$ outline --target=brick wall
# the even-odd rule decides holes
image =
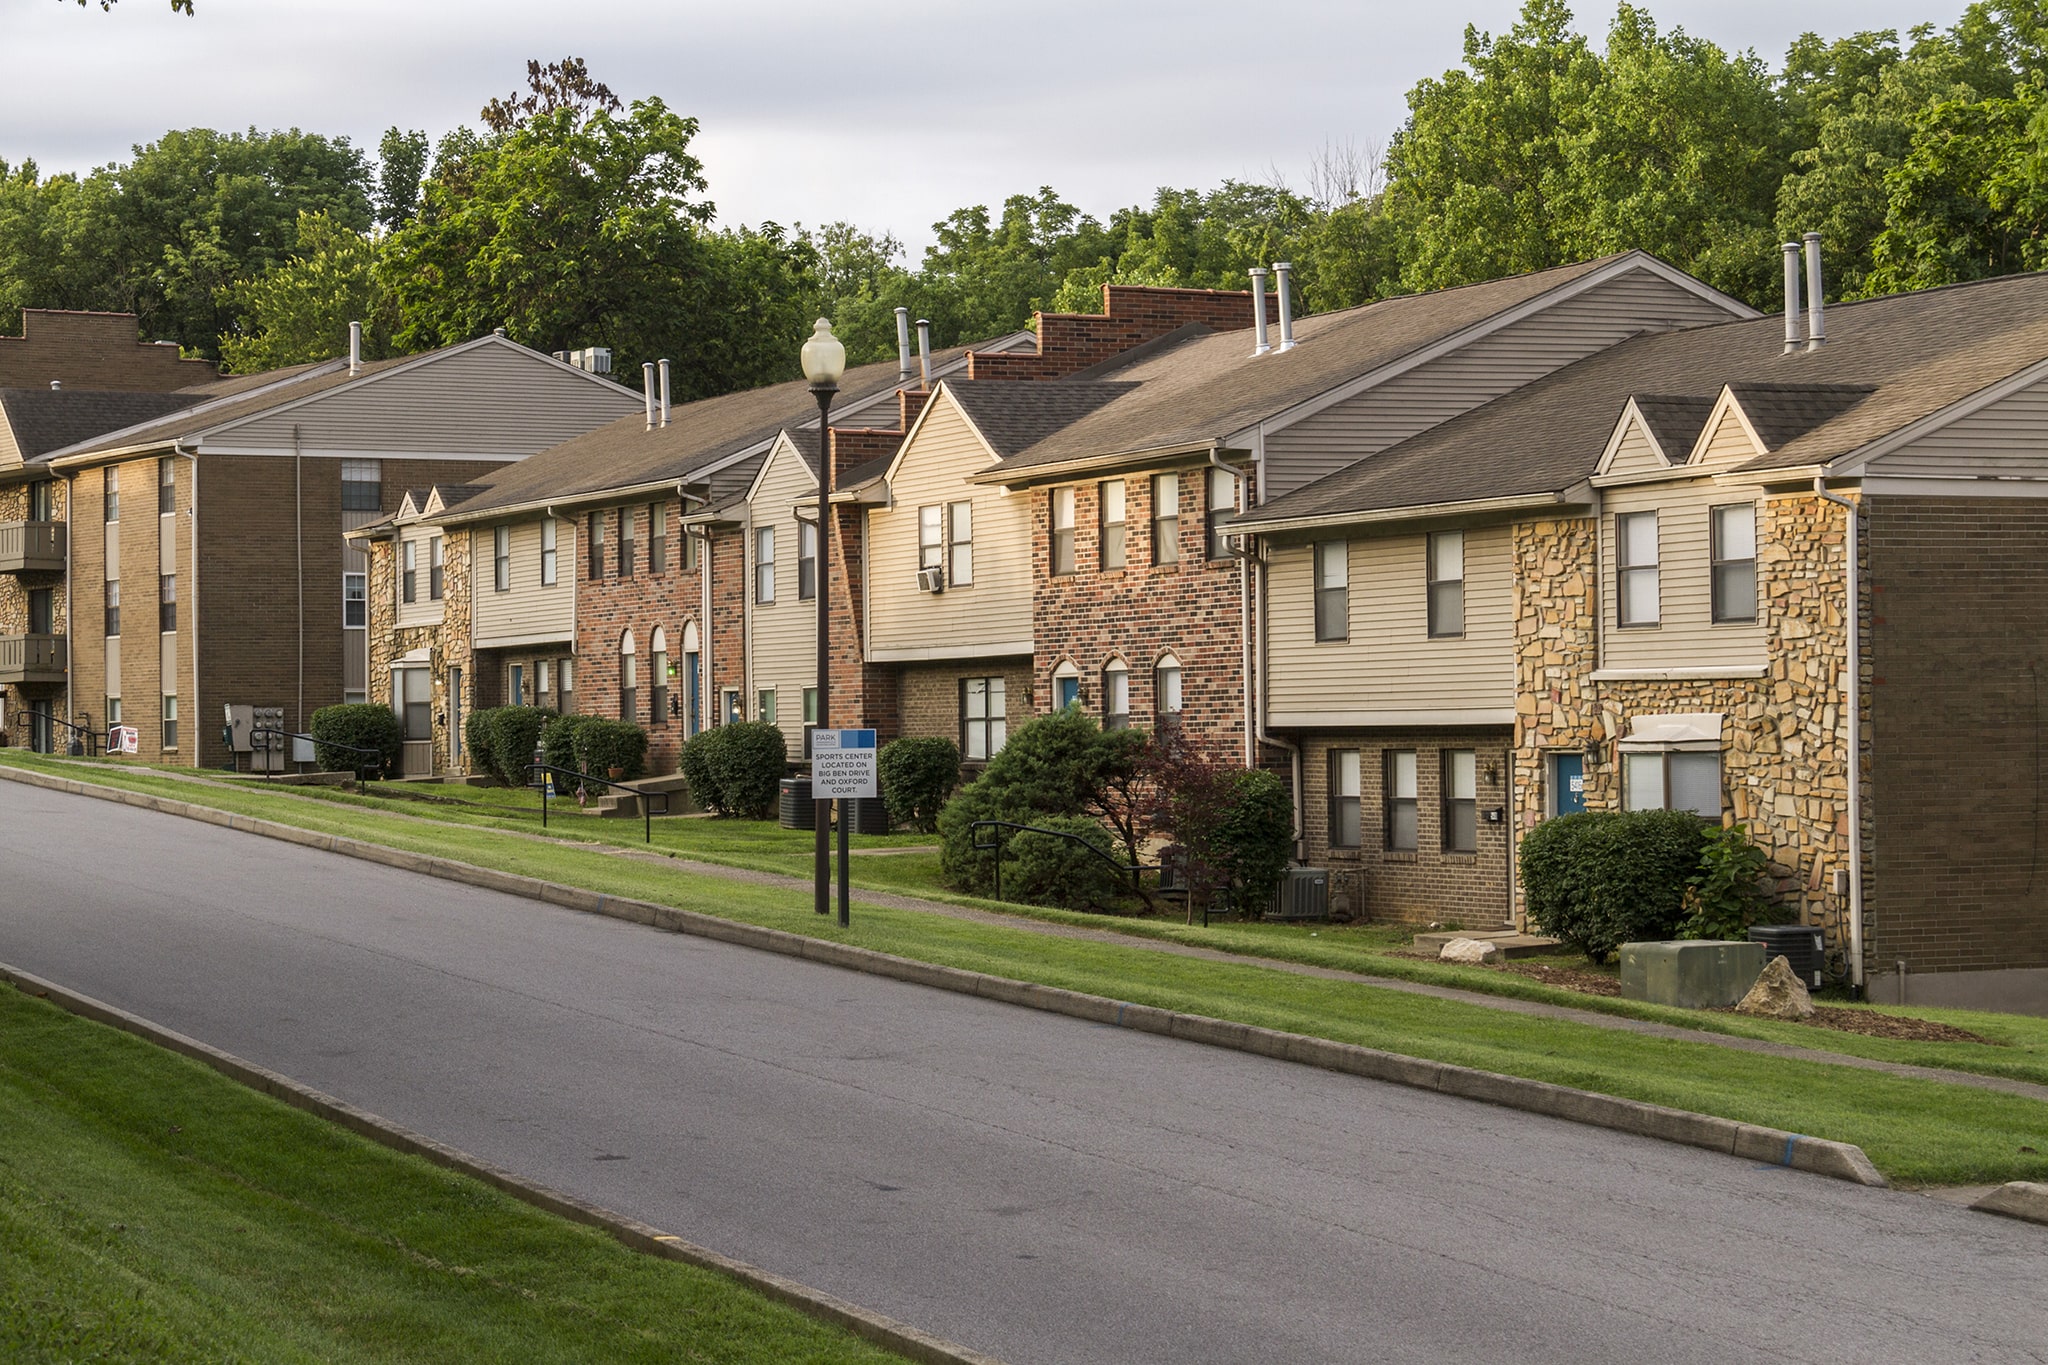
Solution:
[[[1036,313],[1038,348],[1035,353],[968,353],[969,379],[1034,380],[1055,379],[1092,366],[1186,324],[1197,323],[1222,331],[1250,328],[1254,323],[1251,292],[1105,285],[1103,314]],[[1277,296],[1269,293],[1265,301],[1269,321],[1278,321]]]
[[[165,392],[216,379],[217,371],[205,361],[180,359],[177,345],[138,341],[138,321],[134,314],[25,309],[22,313],[23,336],[0,336],[0,387],[45,389],[55,380],[70,389]]]
[[[1011,734],[1033,716],[1031,661],[1015,659],[975,663],[911,664],[899,666],[897,682],[900,710],[899,734],[910,736],[936,736],[961,740],[961,683],[963,679],[1001,676],[1005,681],[1006,721]]]
[[[865,429],[832,427],[830,431],[835,487],[839,485],[848,470],[894,454],[901,445],[906,429]]]
[[[589,517],[603,517],[605,546],[602,579],[590,578],[587,563],[579,557],[576,579],[576,709],[583,714],[620,717],[621,640],[625,631],[633,631],[637,658],[637,719],[649,732],[648,773],[659,775],[674,772],[686,730],[687,683],[683,675],[685,626],[696,623],[702,632],[702,567],[679,568],[689,547],[680,525],[681,505],[666,501],[658,505],[666,527],[665,566],[661,573],[650,572],[647,503],[632,504],[628,509],[635,519],[636,566],[632,576],[619,576],[617,506],[594,509],[565,522],[563,534],[575,533],[581,546],[589,545]],[[654,633],[658,627],[664,632],[669,666],[675,673],[662,714],[655,710]],[[715,696],[705,693],[706,720],[715,709]]]
[[[1871,596],[1870,688],[1872,872],[1866,886],[1865,930],[1869,970],[1889,974],[1902,959],[1909,973],[2048,967],[2048,840],[2044,840],[2044,736],[2048,731],[2048,504],[2032,499],[1952,499],[1872,497],[1867,516]]]

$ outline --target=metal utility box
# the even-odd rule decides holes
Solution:
[[[811,783],[808,777],[781,779],[779,790],[778,823],[783,829],[815,830],[815,806],[811,793]]]
[[[1280,886],[1271,917],[1282,920],[1327,920],[1329,913],[1329,870],[1321,868],[1288,867]]]
[[[1823,932],[1819,927],[1801,925],[1758,925],[1748,930],[1748,940],[1765,945],[1766,959],[1782,955],[1786,958],[1793,973],[1811,990],[1821,987],[1825,963],[1825,948]]]
[[[1644,942],[1624,944],[1620,950],[1621,993],[1624,998],[1691,1009],[1728,1007],[1738,1003],[1755,983],[1766,962],[1765,947],[1758,942],[1706,941]]]

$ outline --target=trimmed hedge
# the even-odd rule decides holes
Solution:
[[[781,780],[788,768],[786,741],[780,728],[764,722],[735,722],[704,730],[683,745],[680,768],[696,801],[723,816],[752,819],[769,818],[775,811]]]
[[[1046,816],[1030,821],[1036,827],[1078,837],[1103,856],[1099,857],[1067,839],[1031,830],[1011,832],[1002,877],[1004,899],[1105,913],[1116,911],[1119,900],[1130,892],[1130,878],[1108,859],[1118,859],[1116,840],[1100,822],[1085,816]]]
[[[365,765],[388,776],[397,773],[402,749],[403,731],[400,721],[389,707],[371,703],[333,705],[316,710],[310,718],[309,733],[314,737],[316,763],[323,771],[353,771]],[[364,757],[333,745],[345,745],[378,750],[383,756],[381,764],[366,764]]]
[[[582,714],[555,715],[542,729],[541,742],[547,764],[552,767],[579,771],[577,742],[580,731],[598,718]]]
[[[622,769],[624,780],[637,779],[645,774],[649,737],[647,731],[637,724],[620,720],[592,717],[573,731],[574,747],[581,772],[605,778],[613,767]]]
[[[529,780],[528,771],[545,726],[556,717],[554,712],[537,707],[505,706],[473,712],[465,724],[465,735],[473,762],[491,776],[508,786],[525,786]]]
[[[881,792],[892,821],[928,834],[937,831],[940,811],[960,781],[961,757],[957,744],[944,737],[899,738],[881,747],[877,760]]]
[[[1595,962],[1604,961],[1625,942],[1673,940],[1687,915],[1687,890],[1699,867],[1707,829],[1691,812],[1657,810],[1626,812],[1584,812],[1543,821],[1523,837],[1519,861],[1530,919],[1540,930],[1579,949]]]
[[[1293,805],[1287,782],[1274,773],[1261,769],[1242,769],[1232,779],[1227,805],[1213,834],[1213,846],[1228,881],[1233,906],[1242,918],[1261,916],[1273,902],[1293,852]]]
[[[464,718],[463,729],[464,752],[471,771],[480,776],[497,776],[491,760],[491,707],[472,711]]]

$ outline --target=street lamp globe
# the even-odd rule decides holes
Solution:
[[[829,321],[820,317],[814,324],[814,334],[802,345],[801,356],[802,369],[807,380],[814,389],[836,389],[845,369],[845,353],[843,345],[832,333]]]

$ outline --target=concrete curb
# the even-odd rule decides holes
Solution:
[[[631,1249],[726,1275],[769,1297],[925,1365],[1003,1365],[998,1359],[978,1353],[776,1274],[720,1254],[630,1218],[524,1178],[267,1069],[108,1004],[70,990],[1,962],[0,980],[77,1015],[126,1032],[197,1061],[236,1082],[386,1146],[480,1180],[541,1210],[605,1231]]]
[[[0,765],[0,778],[184,817],[555,905],[1004,1003],[1317,1067],[1681,1144],[1878,1188],[1888,1184],[1860,1147],[1702,1114],[1328,1040],[1199,1016],[899,957],[895,955],[509,873],[230,813],[188,803]]]
[[[1980,1198],[1969,1206],[1973,1209],[2048,1225],[2048,1184],[2014,1181],[2005,1184]]]

